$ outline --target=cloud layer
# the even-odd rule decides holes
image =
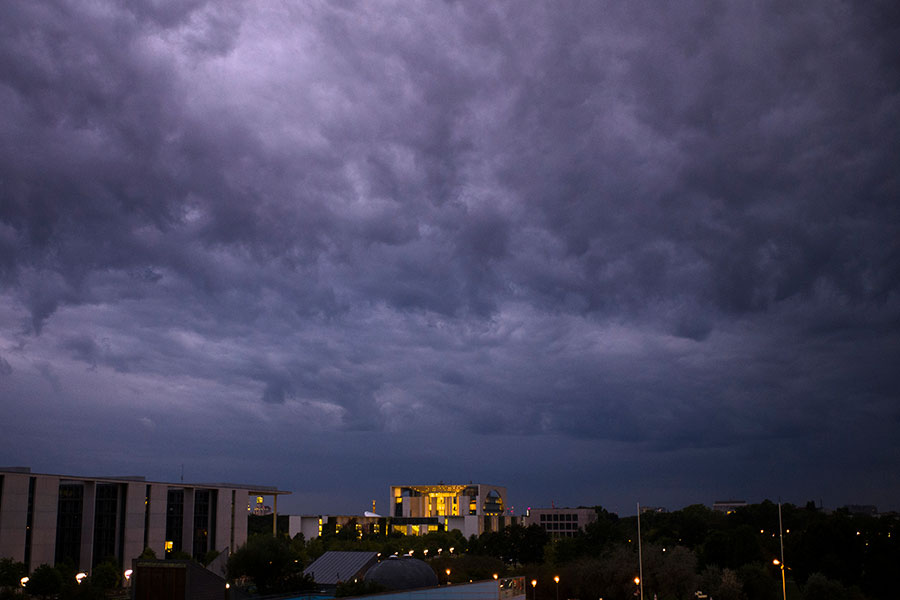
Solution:
[[[0,400],[11,435],[0,443],[0,458],[50,470],[140,470],[172,479],[173,464],[196,464],[199,479],[262,477],[305,495],[314,510],[355,510],[396,480],[481,479],[507,484],[525,502],[628,504],[636,493],[652,504],[712,502],[711,495],[834,497],[834,502],[869,501],[900,508],[900,453],[893,441],[900,430],[900,333],[899,12],[892,2],[739,5],[725,2],[652,3],[303,3],[299,5],[155,1],[130,3],[7,2],[0,9]],[[62,434],[73,453],[44,452],[43,441]]]

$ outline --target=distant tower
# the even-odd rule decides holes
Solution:
[[[376,513],[376,500],[373,499],[372,502],[372,512],[375,513]]]

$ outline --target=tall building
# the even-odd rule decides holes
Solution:
[[[500,529],[507,525],[518,523],[520,519],[507,513],[506,487],[484,484],[441,484],[430,485],[395,485],[390,488],[391,524],[392,530],[411,535],[422,535],[432,531],[447,530],[460,530],[466,537]]]
[[[247,516],[251,498],[271,496],[277,512],[277,496],[290,493],[273,487],[222,483],[211,484],[148,482],[142,477],[87,477],[33,473],[26,467],[0,468],[0,556],[23,562],[31,570],[42,563],[53,564],[69,561],[80,570],[88,571],[97,564],[111,558],[124,566],[140,555],[144,548],[150,548],[161,558],[168,553],[183,552],[198,558],[212,550],[234,549],[244,544],[247,537]]]

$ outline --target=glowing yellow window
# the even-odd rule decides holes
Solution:
[[[174,545],[173,541],[165,541],[165,551],[169,552],[173,550]]]

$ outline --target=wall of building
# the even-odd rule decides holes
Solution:
[[[195,532],[199,532],[197,551],[235,549],[247,542],[247,507],[251,489],[223,484],[196,486],[145,481],[141,478],[95,479],[31,473],[26,469],[0,469],[0,557],[23,562],[32,570],[41,564],[55,564],[57,557],[57,542],[67,539],[72,541],[60,546],[61,560],[74,557],[80,570],[89,572],[94,565],[112,555],[125,565],[149,547],[162,559],[165,555],[169,490],[182,490],[184,495],[181,551],[193,553]],[[60,505],[66,507],[71,523],[65,530],[69,538],[61,538],[57,527]],[[198,490],[209,497],[208,513],[201,508],[207,503],[196,504]],[[66,494],[61,494],[61,481],[65,483]],[[264,495],[275,491],[264,488]]]
[[[26,528],[22,525],[26,522],[30,474],[23,474],[8,472],[2,474],[2,491],[0,491],[0,557],[8,557],[18,562],[25,562],[25,548]]]
[[[582,530],[590,523],[596,521],[597,516],[595,509],[583,508],[538,508],[529,510],[523,522],[527,527],[533,524],[543,527],[553,538],[568,537],[573,537],[577,531]]]

